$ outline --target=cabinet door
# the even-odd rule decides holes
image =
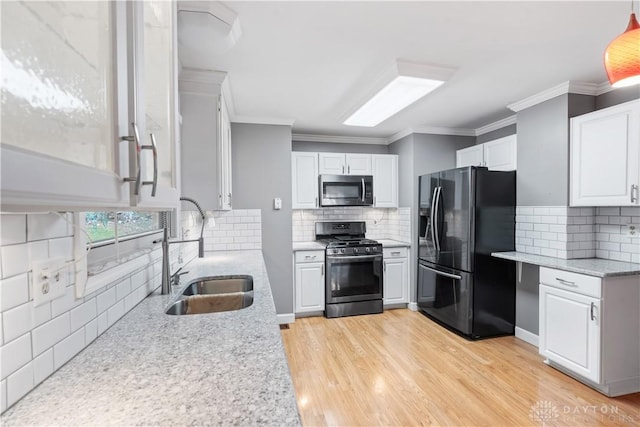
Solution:
[[[408,303],[408,260],[405,258],[384,259],[384,277],[383,281],[384,285],[383,299],[385,304]]]
[[[456,167],[479,166],[484,166],[484,158],[483,149],[482,145],[476,145],[467,148],[456,151]]]
[[[175,92],[177,81],[175,65],[177,60],[176,47],[176,4],[162,0],[146,0],[141,2],[132,2],[128,4],[132,10],[133,24],[133,36],[130,42],[131,56],[135,61],[135,66],[131,68],[130,76],[131,92],[136,95],[130,99],[130,122],[137,123],[139,129],[140,147],[136,154],[141,182],[137,185],[133,183],[134,191],[133,205],[146,208],[161,208],[168,209],[177,207],[178,201],[175,124],[176,96]]]
[[[373,180],[374,207],[387,208],[398,208],[398,159],[397,155],[374,155],[371,156],[372,160]]]
[[[219,128],[220,132],[218,150],[218,172],[220,209],[224,210],[228,210],[232,209],[232,171],[231,166],[232,162],[231,151],[231,130],[228,112],[223,96],[221,96],[219,120],[220,118]]]
[[[346,162],[346,169],[345,173],[351,175],[372,175],[372,154],[345,154]]]
[[[640,183],[640,101],[634,101],[576,117],[571,119],[570,172],[570,201],[572,206],[634,206],[640,204],[638,190]]]
[[[319,174],[333,174],[337,175],[346,174],[346,159],[344,153],[318,153],[318,165]]]
[[[129,135],[127,103],[128,93],[127,81],[126,6],[125,2],[90,2],[61,1],[57,2],[1,2],[3,69],[1,120],[1,162],[2,210],[80,210],[88,208],[129,206],[129,184],[122,180],[129,175],[127,143],[119,143],[121,135]]]
[[[297,263],[295,267],[295,289],[296,313],[313,312],[323,311],[325,308],[325,292],[324,263]]]
[[[539,299],[540,311],[539,326],[540,354],[552,361],[596,383],[600,382],[600,361],[601,357],[600,334],[600,300],[583,295],[558,289],[544,285],[540,285],[540,295]]]
[[[318,176],[318,153],[310,152],[292,152],[292,209],[313,209],[318,207],[318,191],[319,187]]]
[[[484,153],[484,165],[491,170],[506,171],[517,170],[517,144],[516,135],[511,135],[506,137],[490,141],[482,144]]]

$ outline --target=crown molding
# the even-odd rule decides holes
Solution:
[[[413,133],[426,134],[446,135],[459,136],[476,136],[475,130],[471,129],[457,128],[435,127],[418,127],[413,129]]]
[[[179,77],[179,93],[186,93],[215,96],[221,93],[227,74],[226,72],[214,70],[207,70],[191,68],[182,68]]]
[[[338,143],[361,144],[384,145],[388,145],[389,143],[387,138],[373,137],[358,137],[348,136],[330,135],[308,134],[296,133],[292,134],[292,141],[311,142]]]
[[[475,136],[479,136],[493,131],[499,129],[515,124],[516,124],[517,120],[517,115],[513,115],[508,117],[489,124],[476,129],[475,130]]]
[[[596,96],[598,96],[609,92],[614,90],[614,89],[609,82],[608,80],[597,85],[596,94]]]
[[[247,116],[235,116],[231,121],[234,123],[255,124],[268,125],[272,125],[287,126],[292,127],[296,119],[280,118],[267,117]]]
[[[387,144],[391,144],[405,137],[414,133],[413,129],[412,128],[408,128],[408,129],[403,130],[393,135],[387,139]]]
[[[533,95],[517,102],[507,105],[507,108],[515,112],[518,112],[561,95],[569,93],[597,96],[602,88],[603,84],[596,84],[587,82],[571,81],[567,81],[558,85]]]

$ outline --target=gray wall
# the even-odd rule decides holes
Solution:
[[[291,191],[291,128],[287,126],[247,124],[232,123],[233,209],[262,209],[262,241],[263,253],[274,299],[277,313],[284,314],[294,313],[293,298],[292,228]],[[282,199],[282,210],[273,210],[273,200],[276,196]]]
[[[513,124],[487,133],[476,137],[476,144],[480,144],[496,139],[512,135],[517,133],[517,125]]]
[[[292,151],[311,152],[322,152],[345,153],[360,153],[383,154],[388,154],[389,150],[387,145],[368,144],[346,143],[305,142],[304,141],[292,141]]]
[[[598,110],[629,101],[640,98],[640,88],[637,86],[631,86],[633,87],[622,88],[613,90],[603,94],[596,97],[595,105],[595,109]]]
[[[410,301],[416,302],[417,244],[417,237],[415,233],[417,228],[418,184],[418,176],[447,169],[455,168],[455,151],[475,144],[475,137],[465,137],[445,135],[421,134],[412,134],[389,145],[389,152],[399,156],[399,200],[400,206],[411,207],[411,219],[412,229],[410,267]]]

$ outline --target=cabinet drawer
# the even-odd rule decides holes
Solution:
[[[324,262],[324,256],[325,252],[321,250],[316,251],[295,251],[295,263],[308,262]]]
[[[601,297],[601,279],[597,277],[544,267],[540,267],[540,283],[545,284],[549,286],[599,298]]]
[[[406,258],[407,256],[407,248],[405,247],[397,247],[395,248],[383,248],[383,256],[385,259],[394,258]]]

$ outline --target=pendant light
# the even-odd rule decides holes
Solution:
[[[604,59],[605,67],[611,86],[615,88],[630,86],[636,84],[640,84],[640,26],[633,11],[633,0],[632,3],[632,9],[628,25],[625,31],[611,42],[605,50]]]

